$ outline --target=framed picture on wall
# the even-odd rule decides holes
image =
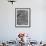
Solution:
[[[29,8],[15,8],[15,27],[30,27],[31,26],[31,22],[30,24],[31,20],[31,9]]]

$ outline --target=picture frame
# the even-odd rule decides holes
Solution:
[[[31,27],[31,9],[29,8],[15,8],[15,27]]]

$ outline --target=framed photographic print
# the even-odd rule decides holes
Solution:
[[[31,18],[30,20],[31,15],[30,12],[31,14],[31,9],[29,8],[15,8],[15,26],[18,27],[30,27],[31,25],[30,26],[31,22],[30,24]]]

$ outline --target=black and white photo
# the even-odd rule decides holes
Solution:
[[[15,9],[16,13],[15,11],[16,15],[15,13],[15,20],[16,18],[15,22],[15,26],[18,27],[30,27],[30,15],[31,17],[30,12],[30,8],[17,8]]]

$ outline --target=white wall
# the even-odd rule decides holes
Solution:
[[[15,2],[13,6],[11,3],[7,2],[7,0],[0,0],[0,40],[15,40],[16,38],[18,33],[21,32],[29,33],[31,36],[30,35],[31,39],[39,41],[42,40],[46,40],[46,35],[45,37],[46,33],[46,12],[45,14],[46,10],[46,6],[44,5],[46,5],[46,1],[44,0],[17,0],[16,4]],[[16,28],[15,25],[15,8],[31,8],[31,27],[29,28]]]

